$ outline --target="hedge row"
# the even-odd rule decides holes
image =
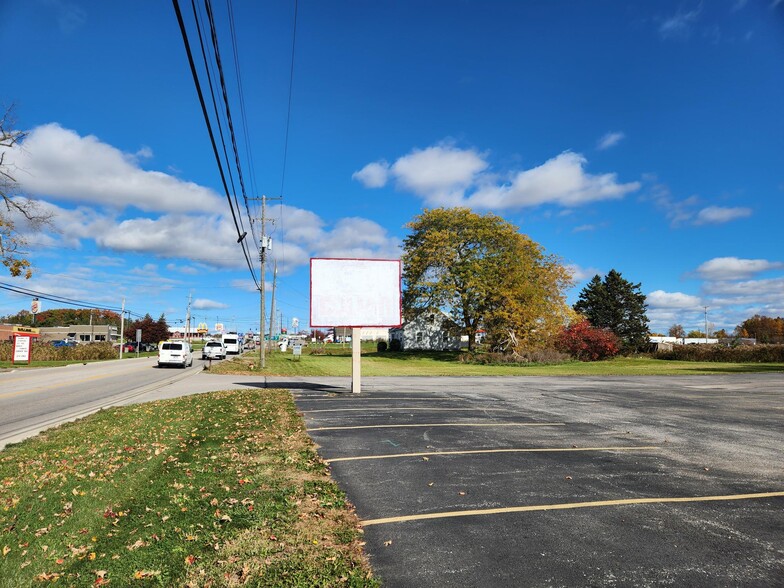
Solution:
[[[48,343],[32,343],[32,361],[83,361],[112,359],[118,357],[118,350],[109,343],[95,343],[70,347],[55,347]],[[9,341],[0,342],[0,361],[10,362],[13,354],[13,344]]]
[[[714,362],[747,363],[784,363],[784,345],[762,345],[730,347],[719,345],[689,344],[691,345],[674,345],[672,350],[664,350],[654,353],[653,358],[667,360]]]

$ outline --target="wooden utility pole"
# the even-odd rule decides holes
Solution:
[[[261,274],[259,287],[260,295],[260,324],[259,328],[260,340],[260,353],[259,361],[261,370],[266,367],[265,315],[265,280],[266,258],[267,251],[272,249],[272,239],[266,235],[266,200],[281,200],[281,197],[267,198],[264,194],[262,197],[253,199],[252,200],[261,200],[260,237],[259,249],[260,269]]]
[[[274,264],[273,281],[272,288],[271,305],[270,314],[269,337],[271,343],[273,339],[273,330],[275,311],[275,294],[276,290],[277,270],[277,263],[275,260]]]

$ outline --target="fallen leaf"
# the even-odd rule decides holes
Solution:
[[[147,579],[155,577],[160,576],[161,572],[159,571],[138,570],[134,572],[133,577],[135,579]]]
[[[384,546],[389,546],[393,544],[392,540],[388,540],[384,542]]]

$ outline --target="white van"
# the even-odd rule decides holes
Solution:
[[[169,366],[178,366],[183,368],[193,365],[193,359],[192,350],[189,343],[184,341],[166,341],[159,344],[158,353],[158,367]]]
[[[224,333],[222,336],[222,342],[226,350],[226,354],[239,354],[241,350],[240,349],[240,344],[237,333]]]

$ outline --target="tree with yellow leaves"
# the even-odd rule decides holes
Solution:
[[[423,211],[406,226],[412,231],[403,244],[404,311],[408,319],[425,310],[438,308],[448,313],[469,339],[469,349],[473,349],[476,332],[486,330],[487,340],[493,349],[514,353],[527,348],[545,346],[556,336],[573,315],[566,302],[564,292],[572,283],[570,274],[557,257],[545,253],[543,247],[520,232],[518,227],[491,213],[480,215],[467,208],[438,208]]]

